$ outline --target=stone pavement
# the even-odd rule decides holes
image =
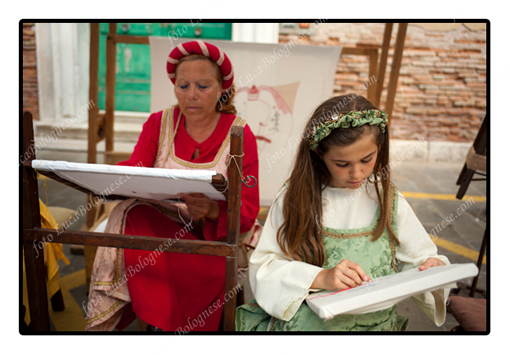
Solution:
[[[463,164],[420,163],[405,161],[395,167],[392,174],[392,180],[408,199],[426,230],[433,235],[440,254],[446,255],[452,263],[476,263],[486,223],[486,181],[472,181],[463,201],[456,200],[455,195],[458,189],[455,183]],[[85,309],[87,297],[87,288],[85,284],[84,259],[83,255],[71,254],[69,245],[64,245],[65,254],[71,262],[68,266],[59,260],[61,282],[67,310],[60,312],[50,312],[52,330],[83,330],[85,325]],[[39,197],[50,206],[66,207],[75,210],[86,202],[85,194],[51,180],[41,178],[39,182]],[[444,326],[438,327],[423,314],[411,298],[398,304],[398,314],[409,318],[409,331],[448,331],[459,323],[448,313]],[[37,157],[43,159],[86,162],[86,153],[68,153],[48,150],[38,152]],[[483,298],[488,294],[486,267],[485,262],[482,267],[477,287],[480,291],[474,297]],[[72,230],[79,230],[86,218],[82,218],[68,228]],[[139,326],[134,321],[126,330],[137,331]],[[469,291],[462,287],[459,295],[468,295]],[[248,287],[246,291],[246,300],[250,300],[251,292]],[[464,284],[469,285],[472,280],[465,280]],[[98,163],[103,160],[98,156]]]

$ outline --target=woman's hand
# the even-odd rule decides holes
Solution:
[[[370,279],[359,265],[351,261],[344,259],[334,267],[330,269],[325,269],[319,272],[311,286],[311,288],[324,289],[334,291],[332,290],[344,289],[359,286],[363,281],[367,281]]]
[[[219,216],[219,207],[217,202],[212,200],[207,196],[201,193],[193,193],[189,194],[181,194],[180,196],[184,201],[188,209],[189,213],[194,220],[199,220],[202,218],[208,218],[214,221],[217,221]]]
[[[446,264],[440,260],[436,258],[428,258],[419,268],[420,272],[421,271],[428,269],[430,267],[443,266]]]

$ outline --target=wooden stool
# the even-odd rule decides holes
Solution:
[[[477,299],[468,297],[450,296],[447,302],[447,311],[452,314],[459,324],[459,326],[453,328],[452,331],[465,332],[486,332],[486,299]]]
[[[471,181],[475,181],[486,180],[486,174],[480,173],[480,171],[486,172],[486,151],[487,147],[486,142],[487,116],[485,116],[479,131],[473,145],[470,149],[466,158],[466,162],[460,174],[456,184],[460,186],[456,198],[462,200],[466,192]],[[487,234],[485,229],[483,237],[478,259],[477,264],[478,269],[480,270],[482,265],[483,257],[485,253],[487,239]],[[470,296],[473,297],[475,293],[479,275],[479,273],[473,280],[470,292]],[[475,174],[484,176],[484,178],[478,179],[472,179]]]

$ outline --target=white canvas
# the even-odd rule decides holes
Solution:
[[[454,288],[457,281],[476,276],[479,271],[474,264],[453,264],[439,267],[432,267],[422,271],[416,268],[366,282],[357,287],[338,291],[322,291],[310,294],[306,300],[309,307],[323,319],[330,319],[339,314],[361,314],[369,312],[373,312],[390,307],[407,298],[421,293],[444,288]]]
[[[96,164],[74,163],[62,161],[34,160],[31,166],[38,172],[50,171],[62,178],[87,189],[101,197],[106,197],[112,195],[159,200],[175,200],[179,198],[179,193],[203,193],[214,200],[226,200],[225,196],[211,185],[212,176],[216,175],[216,171],[166,169]]]

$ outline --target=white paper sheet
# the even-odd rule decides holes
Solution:
[[[456,281],[476,276],[478,272],[476,265],[472,264],[453,264],[439,267],[432,267],[422,271],[416,268],[388,276],[372,280],[357,287],[338,291],[322,291],[309,295],[306,300],[308,306],[322,318],[328,320],[339,314],[361,314],[376,311],[390,307],[405,299],[418,294],[439,289],[456,287]]]
[[[202,193],[214,200],[226,200],[225,196],[211,185],[213,175],[217,175],[215,171],[167,169],[138,167],[97,164],[74,163],[62,161],[34,160],[31,166],[37,171],[50,171],[62,178],[88,189],[95,194],[104,197],[114,195],[159,200],[176,200],[179,193]]]

